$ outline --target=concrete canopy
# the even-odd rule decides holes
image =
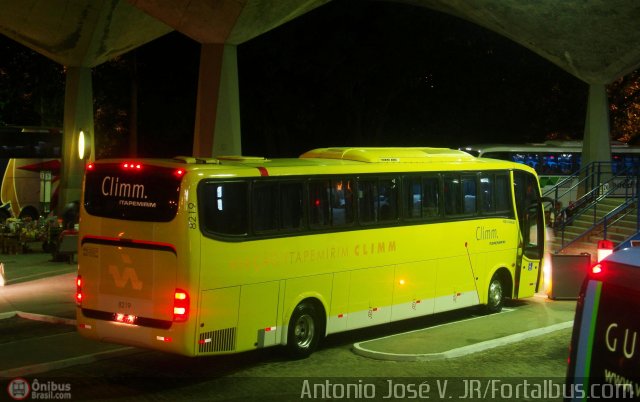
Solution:
[[[305,13],[330,0],[201,0],[183,1],[161,0],[0,0],[0,33],[5,35],[61,64],[92,67],[176,29],[200,43],[240,44]],[[640,2],[625,0],[538,0],[534,2],[517,0],[390,0],[396,2],[433,9],[457,16],[501,34],[526,47],[589,84],[607,84],[640,66]]]
[[[580,79],[589,84],[607,84],[627,74],[640,66],[640,2],[631,0],[539,0],[533,1],[511,0],[392,0],[397,2],[430,8],[460,17],[509,38],[534,52]]]
[[[177,2],[172,0],[127,0],[136,7],[200,43],[205,44],[221,44],[238,45],[279,26],[313,9],[326,3],[331,0],[197,0]]]
[[[84,1],[79,0],[0,0],[0,33],[65,66],[93,67],[135,48],[171,31],[170,27],[123,1],[101,0]]]

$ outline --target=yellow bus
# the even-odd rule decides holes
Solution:
[[[324,335],[476,305],[491,313],[501,310],[505,298],[531,297],[538,289],[544,242],[544,220],[536,171],[522,164],[474,157],[462,151],[436,148],[326,148],[309,151],[298,158],[271,160],[257,157],[179,158],[172,160],[101,160],[87,166],[81,207],[79,264],[76,299],[78,332],[88,338],[192,356],[232,353],[283,344],[293,357],[305,357],[314,351]]]
[[[30,127],[11,127],[0,127],[0,180],[0,220],[3,224],[7,218],[13,217],[23,219],[28,217],[35,221],[41,216],[45,216],[56,209],[58,196],[57,192],[59,180],[62,134],[58,129],[52,128]]]

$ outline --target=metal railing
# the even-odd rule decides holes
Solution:
[[[553,205],[558,205],[559,200],[565,198],[571,194],[583,194],[568,206],[555,211],[557,218],[553,225],[557,236],[561,239],[559,252],[583,238],[598,227],[602,228],[601,233],[606,240],[608,229],[619,222],[624,216],[628,216],[635,207],[636,215],[636,232],[640,231],[640,180],[637,179],[640,166],[621,166],[614,162],[593,162],[574,174],[557,183],[551,190],[547,191],[542,195],[553,200]],[[590,224],[581,233],[575,234],[571,239],[567,239],[567,229],[571,228],[575,230],[576,226],[573,224],[579,219]],[[612,210],[603,210],[602,201],[609,198],[615,198],[621,203]]]

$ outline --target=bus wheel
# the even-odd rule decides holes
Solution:
[[[503,283],[498,275],[495,273],[490,282],[488,290],[487,304],[484,307],[484,313],[489,314],[500,312],[502,310],[504,303],[504,287]]]
[[[294,358],[299,359],[308,357],[317,347],[323,332],[323,327],[319,312],[315,304],[307,302],[302,302],[295,307],[290,320],[288,329],[287,346],[288,354]]]

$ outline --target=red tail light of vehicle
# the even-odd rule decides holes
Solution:
[[[189,309],[189,297],[187,292],[181,289],[176,289],[174,295],[173,318],[173,322],[183,322],[188,319]]]
[[[82,303],[83,294],[82,291],[82,279],[81,275],[78,275],[76,279],[76,292],[75,296],[76,304],[81,307]]]
[[[603,265],[599,263],[596,263],[591,269],[591,273],[595,275],[602,275],[603,273]]]
[[[142,168],[142,164],[138,162],[126,162],[122,164],[122,168],[128,170],[141,170]]]

